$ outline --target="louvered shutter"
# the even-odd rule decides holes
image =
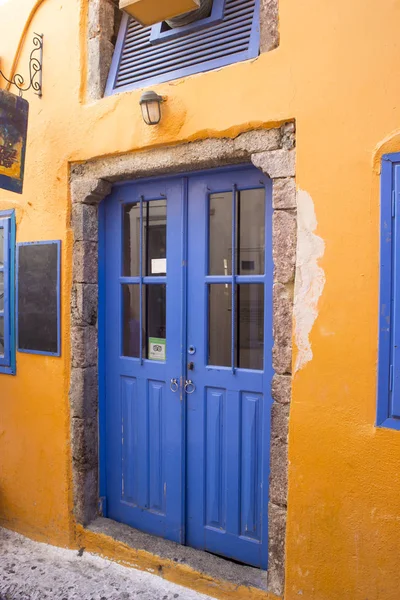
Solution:
[[[135,21],[124,16],[106,90],[107,95],[118,92],[146,86],[221,67],[257,56],[259,52],[259,0],[226,0],[223,21],[200,30],[193,29],[181,37],[172,39],[165,39],[160,43],[152,44],[150,40],[152,27],[143,27]]]

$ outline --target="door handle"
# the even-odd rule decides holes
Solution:
[[[186,380],[184,388],[187,395],[188,394],[193,394],[196,389],[196,387],[192,380]]]
[[[177,392],[179,388],[179,384],[177,379],[175,378],[170,380],[170,388],[173,393],[175,393]]]

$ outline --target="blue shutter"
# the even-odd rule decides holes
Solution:
[[[0,349],[0,374],[15,374],[15,281],[15,214],[14,210],[0,212],[0,241],[3,259],[0,265],[0,314],[2,338],[5,347]]]
[[[106,95],[175,79],[181,77],[218,68],[257,56],[259,52],[259,0],[226,0],[223,20],[200,30],[195,27],[188,33],[177,38],[167,38],[155,44],[151,43],[152,27],[145,28],[125,15],[123,19],[107,86]],[[218,3],[224,0],[213,0]]]
[[[10,297],[10,275],[9,271],[10,263],[10,240],[10,219],[0,219],[0,244],[2,244],[3,263],[0,263],[0,367],[8,367],[10,364]],[[2,331],[4,334],[3,343],[1,343]],[[2,344],[5,347],[2,349]]]

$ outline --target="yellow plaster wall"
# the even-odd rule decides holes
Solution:
[[[324,241],[325,251],[320,263],[327,279],[317,308],[319,313],[310,336],[312,357],[295,376],[290,421],[290,472],[287,540],[287,600],[399,600],[400,591],[400,432],[375,429],[378,296],[379,156],[384,151],[400,151],[399,0],[339,0],[335,2],[280,0],[280,48],[256,60],[154,87],[157,92],[168,97],[162,122],[158,129],[144,126],[138,106],[140,91],[118,95],[86,106],[83,102],[85,61],[85,0],[44,0],[30,29],[45,34],[44,95],[41,100],[29,93],[30,119],[24,194],[20,196],[0,190],[0,209],[17,208],[17,240],[63,239],[63,351],[61,359],[17,354],[17,377],[0,375],[0,523],[35,538],[66,545],[75,545],[70,473],[68,392],[69,372],[69,301],[71,277],[71,237],[69,226],[68,162],[212,136],[233,136],[241,131],[295,119],[297,126],[297,186],[312,197],[317,221],[316,234]],[[8,73],[19,36],[34,0],[0,0],[0,68]],[[26,73],[29,38],[18,67]]]

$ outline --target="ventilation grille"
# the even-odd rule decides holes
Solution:
[[[182,37],[168,40],[154,45],[150,43],[151,27],[144,28],[131,18],[127,23],[125,37],[120,52],[120,60],[111,72],[107,93],[128,89],[165,81],[192,74],[221,67],[231,63],[257,56],[259,48],[259,37],[258,14],[256,20],[256,10],[259,0],[226,0],[223,21],[201,30],[193,30]]]

